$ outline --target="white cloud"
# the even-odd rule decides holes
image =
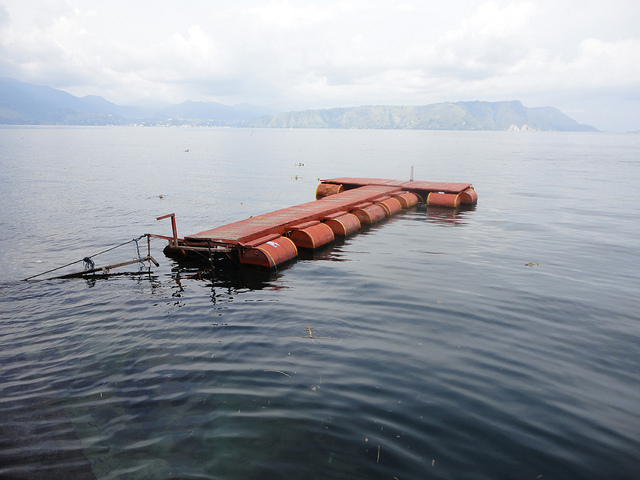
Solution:
[[[581,80],[591,87],[614,87],[640,83],[640,39],[628,39],[615,42],[607,42],[591,38],[581,41],[578,48],[579,54],[575,60],[567,65],[567,70],[574,74],[574,82]],[[583,74],[590,75],[585,78]]]
[[[320,3],[281,1],[269,1],[263,5],[247,8],[247,15],[253,17],[266,28],[278,30],[302,30],[314,25],[323,24],[329,20],[331,20],[340,9],[336,4],[328,3]]]

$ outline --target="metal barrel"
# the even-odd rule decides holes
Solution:
[[[331,228],[335,236],[346,236],[360,229],[361,225],[360,221],[356,215],[349,213],[327,220],[323,223]]]
[[[386,218],[387,214],[386,210],[382,206],[378,204],[374,204],[362,208],[358,208],[354,209],[351,213],[355,215],[359,220],[361,224],[371,224],[377,222]]]
[[[316,192],[316,198],[321,198],[336,194],[342,192],[344,189],[342,185],[336,184],[322,183],[317,186]]]
[[[473,204],[477,203],[478,197],[473,187],[469,187],[460,193],[460,200],[462,204]]]
[[[430,206],[453,207],[452,208],[460,206],[460,194],[453,194],[430,192],[427,197],[427,205]]]
[[[335,238],[333,230],[329,226],[324,223],[319,223],[306,228],[291,231],[289,237],[298,248],[315,249],[328,243],[332,242]]]
[[[398,200],[404,209],[411,207],[415,205],[419,202],[419,198],[416,194],[409,192],[404,193],[393,197]]]
[[[397,199],[393,197],[377,202],[380,205],[386,210],[387,216],[391,216],[399,212],[403,209],[401,202]]]
[[[288,261],[296,257],[298,253],[296,246],[292,240],[283,236],[278,238],[247,249],[241,256],[241,263],[269,269],[275,268],[279,265]]]

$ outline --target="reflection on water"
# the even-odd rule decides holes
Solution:
[[[461,205],[455,208],[440,207],[434,206],[423,206],[428,220],[433,223],[439,224],[443,226],[461,226],[465,225],[465,221],[468,214],[475,211],[477,205]]]

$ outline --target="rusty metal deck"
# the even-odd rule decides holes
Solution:
[[[339,184],[352,187],[361,187],[366,185],[389,186],[399,187],[405,190],[423,192],[435,192],[452,193],[457,194],[472,186],[470,183],[431,182],[425,181],[402,181],[386,179],[370,178],[360,178],[342,177],[322,180],[323,183]]]
[[[375,200],[404,190],[398,185],[365,185],[318,200],[260,215],[185,237],[183,242],[187,246],[193,246],[217,244],[232,245],[243,245],[258,239],[275,234],[283,235],[293,226],[316,220],[321,220],[338,212],[346,212],[357,205]]]
[[[246,265],[262,268],[273,269],[298,257],[298,248],[314,250],[334,241],[337,236],[347,236],[357,231],[364,225],[369,225],[422,202],[428,206],[457,209],[460,205],[474,205],[477,201],[477,195],[470,183],[458,183],[390,180],[373,178],[343,178],[323,180],[316,190],[317,200],[267,213],[187,236],[182,239],[178,238],[174,212],[156,219],[171,218],[173,237],[152,235],[170,241],[164,251],[166,255],[175,258],[203,258],[212,264],[219,262],[229,262],[235,266]]]

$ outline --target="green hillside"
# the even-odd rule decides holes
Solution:
[[[366,106],[282,113],[251,122],[248,126],[278,128],[339,128],[362,129],[414,129],[437,130],[487,130],[491,131],[510,130],[571,131],[597,131],[594,127],[580,124],[553,107],[527,108],[520,101],[488,102],[475,101],[471,102],[440,103],[422,106]]]

